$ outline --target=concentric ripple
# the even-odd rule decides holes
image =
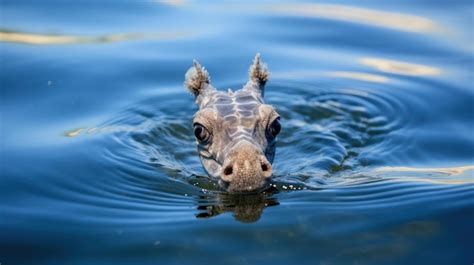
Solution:
[[[277,108],[282,117],[283,130],[278,140],[277,156],[274,163],[275,171],[273,187],[282,190],[318,189],[327,185],[338,185],[349,180],[360,167],[375,165],[380,162],[380,150],[392,150],[396,147],[385,137],[402,127],[403,122],[400,113],[405,111],[397,101],[370,89],[352,88],[331,88],[327,86],[287,82],[271,83],[267,90],[267,103],[272,104]],[[190,122],[196,110],[191,97],[168,95],[144,100],[125,110],[115,118],[99,126],[96,130],[112,132],[113,144],[108,144],[103,156],[111,163],[115,165],[119,175],[130,184],[150,181],[148,176],[136,180],[140,174],[134,173],[150,169],[154,176],[161,176],[153,181],[160,182],[164,175],[168,180],[177,181],[195,188],[200,192],[221,192],[216,181],[206,176],[200,164],[195,148]],[[357,182],[364,181],[358,176]],[[293,91],[289,96],[286,91]],[[372,181],[373,177],[365,180]]]
[[[360,88],[332,88],[327,85],[286,84],[279,86],[275,86],[276,93],[271,97],[283,117],[284,130],[279,140],[280,144],[275,166],[277,174],[285,176],[286,180],[295,180],[302,184],[317,187],[323,184],[336,184],[344,181],[360,168],[380,164],[382,158],[385,162],[390,161],[390,156],[384,156],[383,149],[389,152],[399,147],[390,142],[388,135],[394,133],[403,128],[409,121],[403,120],[405,109],[396,99],[372,89]],[[291,91],[292,96],[284,95],[281,91]]]
[[[393,135],[404,135],[409,138],[411,122],[407,107],[381,87],[338,86],[337,81],[330,79],[314,84],[277,79],[267,87],[266,102],[275,106],[282,117],[282,132],[279,137],[276,158],[274,162],[274,176],[270,189],[260,194],[244,195],[228,194],[219,187],[216,180],[207,176],[201,166],[195,147],[191,124],[192,117],[196,111],[192,97],[183,93],[160,94],[138,102],[120,112],[113,118],[96,127],[79,129],[65,134],[70,137],[79,137],[85,134],[106,134],[101,154],[110,169],[108,173],[112,178],[100,188],[108,192],[109,199],[122,206],[135,205],[146,212],[150,204],[160,205],[160,209],[180,205],[185,208],[195,204],[196,218],[208,218],[232,211],[236,219],[245,222],[253,222],[259,219],[265,207],[279,205],[276,196],[279,192],[286,191],[336,189],[352,186],[390,181],[421,181],[398,174],[379,166],[394,165],[411,158],[399,155],[412,143],[404,139],[402,147],[393,140]],[[385,190],[386,184],[380,184],[375,191],[366,191],[374,196]]]

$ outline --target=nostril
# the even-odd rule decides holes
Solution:
[[[268,178],[272,176],[272,168],[271,164],[263,159],[262,158],[261,164],[260,162],[263,175],[266,178]]]
[[[224,175],[229,176],[230,174],[231,176],[233,172],[233,168],[232,165],[228,165],[230,166],[225,167],[224,172],[223,170]]]

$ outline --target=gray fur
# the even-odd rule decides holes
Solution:
[[[230,88],[228,92],[218,91],[210,84],[208,72],[196,61],[186,74],[185,86],[195,95],[199,110],[195,115],[193,121],[194,126],[203,126],[209,134],[209,140],[202,142],[196,140],[199,154],[203,166],[210,176],[218,178],[221,185],[229,191],[238,192],[259,190],[267,184],[272,174],[272,164],[275,153],[275,138],[268,134],[269,127],[279,116],[272,106],[263,103],[263,91],[269,75],[266,65],[261,62],[259,54],[257,54],[252,65],[249,70],[249,80],[243,88],[234,92]]]

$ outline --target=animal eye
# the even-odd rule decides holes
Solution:
[[[202,142],[207,140],[209,137],[209,133],[202,125],[198,124],[197,123],[194,127],[194,134],[198,141]]]
[[[271,123],[268,129],[269,133],[272,137],[276,137],[279,133],[281,129],[281,125],[279,121],[279,118],[277,118]]]

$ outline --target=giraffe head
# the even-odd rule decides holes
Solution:
[[[226,92],[216,90],[210,83],[208,72],[197,62],[187,72],[185,78],[185,86],[194,94],[199,110],[194,116],[193,123],[198,151],[203,166],[209,175],[219,179],[219,184],[229,192],[239,192],[258,191],[267,185],[272,175],[272,164],[275,153],[276,138],[281,128],[278,114],[273,107],[263,103],[264,87],[269,75],[266,65],[261,62],[259,54],[257,54],[249,70],[249,80],[243,88],[234,92],[230,90]]]

